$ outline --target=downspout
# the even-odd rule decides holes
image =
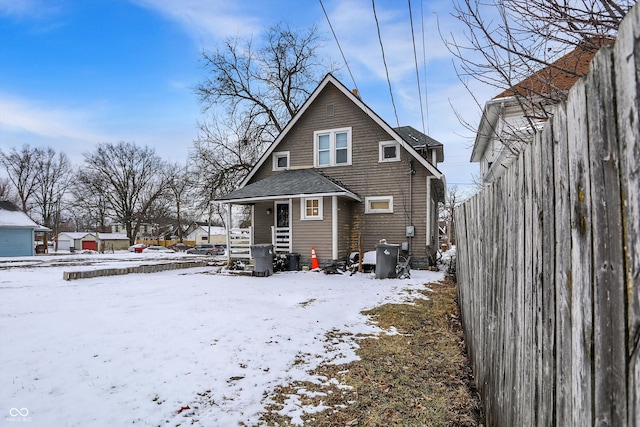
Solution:
[[[409,183],[409,226],[413,225],[412,218],[412,202],[413,198],[412,193],[412,180],[413,176],[416,172],[414,168],[414,162],[412,158],[409,163],[410,164]],[[412,255],[412,237],[408,237],[409,241],[409,255]]]
[[[332,259],[337,261],[338,257],[338,198],[334,195],[331,200],[332,200]]]
[[[431,202],[432,198],[431,179],[435,177],[432,176],[427,176],[426,189],[427,194],[426,205],[427,203],[426,210],[426,246],[427,250],[431,241],[431,235],[432,231],[431,228],[432,220],[431,215],[432,217]]]

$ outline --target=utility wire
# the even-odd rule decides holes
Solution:
[[[343,59],[343,60],[352,79],[355,88],[358,92],[359,94],[359,90],[356,83],[353,75],[350,68],[343,51],[339,42],[336,34],[333,28],[328,15],[323,4],[322,0],[319,0],[321,6],[329,26],[336,42]]]
[[[426,120],[426,134],[428,135],[430,131],[429,128],[429,114],[428,91],[427,66],[426,55],[426,42],[425,37],[424,16],[423,1],[421,0],[421,19],[422,35],[423,57],[423,62],[425,93],[425,98]],[[424,127],[424,121],[423,123],[423,129]]]
[[[377,16],[375,6],[375,0],[372,0],[373,11],[377,29],[380,46],[381,48],[383,61],[390,92],[391,100],[396,120],[397,125],[399,128],[399,121],[396,107],[392,91],[390,79],[384,51],[383,45],[381,37],[379,22]]]
[[[425,132],[425,119],[422,100],[422,93],[420,83],[419,69],[418,65],[415,36],[412,14],[411,0],[408,0],[409,13],[411,30],[412,37],[414,58],[418,90],[418,94],[419,99],[422,123],[422,128],[424,134]]]

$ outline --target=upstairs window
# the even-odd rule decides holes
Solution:
[[[272,170],[276,171],[277,170],[284,170],[289,169],[289,158],[290,154],[287,150],[286,152],[277,152],[273,153],[273,166]]]
[[[400,161],[400,149],[399,144],[395,141],[381,141],[379,144],[379,162],[385,162]]]
[[[338,129],[314,132],[314,166],[319,167],[349,165],[351,164],[351,128]]]

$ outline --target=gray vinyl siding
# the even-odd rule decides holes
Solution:
[[[362,202],[339,199],[339,254],[342,259],[351,251],[357,251],[357,235],[362,231],[364,251],[374,250],[376,244],[382,239],[399,244],[410,240],[413,253],[418,257],[427,255],[426,217],[427,203],[427,177],[429,173],[418,161],[414,161],[415,175],[410,175],[410,160],[414,157],[401,148],[400,161],[379,163],[379,142],[392,140],[391,136],[363,111],[332,85],[328,84],[276,148],[275,152],[290,151],[290,168],[314,167],[314,131],[352,127],[352,165],[318,168],[321,172],[340,183],[360,197]],[[294,244],[293,251],[301,253],[302,260],[309,257],[311,246],[315,247],[318,258],[331,257],[331,197],[324,197],[324,221],[300,221],[300,201],[295,199],[292,208],[292,220]],[[365,214],[365,198],[372,196],[393,196],[394,213]],[[263,179],[274,173],[272,158],[268,158],[253,177],[251,183]],[[412,224],[415,228],[415,237],[411,239],[405,237],[406,226]],[[327,105],[333,105],[333,117],[326,116]],[[412,200],[410,204],[409,183],[411,178]],[[256,225],[260,224],[256,215]]]
[[[253,229],[253,238],[255,244],[271,244],[272,242],[271,228],[275,223],[275,215],[274,202],[271,201],[257,203],[254,207],[254,213],[255,225]],[[271,215],[266,214],[267,209],[272,209]]]
[[[331,197],[323,197],[323,220],[301,220],[301,203],[302,199],[293,199],[292,217],[293,235],[294,237],[293,252],[300,253],[302,261],[311,259],[311,248],[314,247],[319,260],[326,262],[332,258],[332,218]]]

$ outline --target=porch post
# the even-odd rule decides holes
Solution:
[[[232,207],[231,203],[226,203],[227,209],[226,229],[227,243],[227,251],[226,249],[227,257],[227,263],[229,266],[231,259],[231,246],[230,231],[232,227],[232,222],[231,224],[232,217],[231,213]]]
[[[337,261],[338,257],[338,202],[338,198],[334,195],[331,200],[332,200],[332,259]]]

